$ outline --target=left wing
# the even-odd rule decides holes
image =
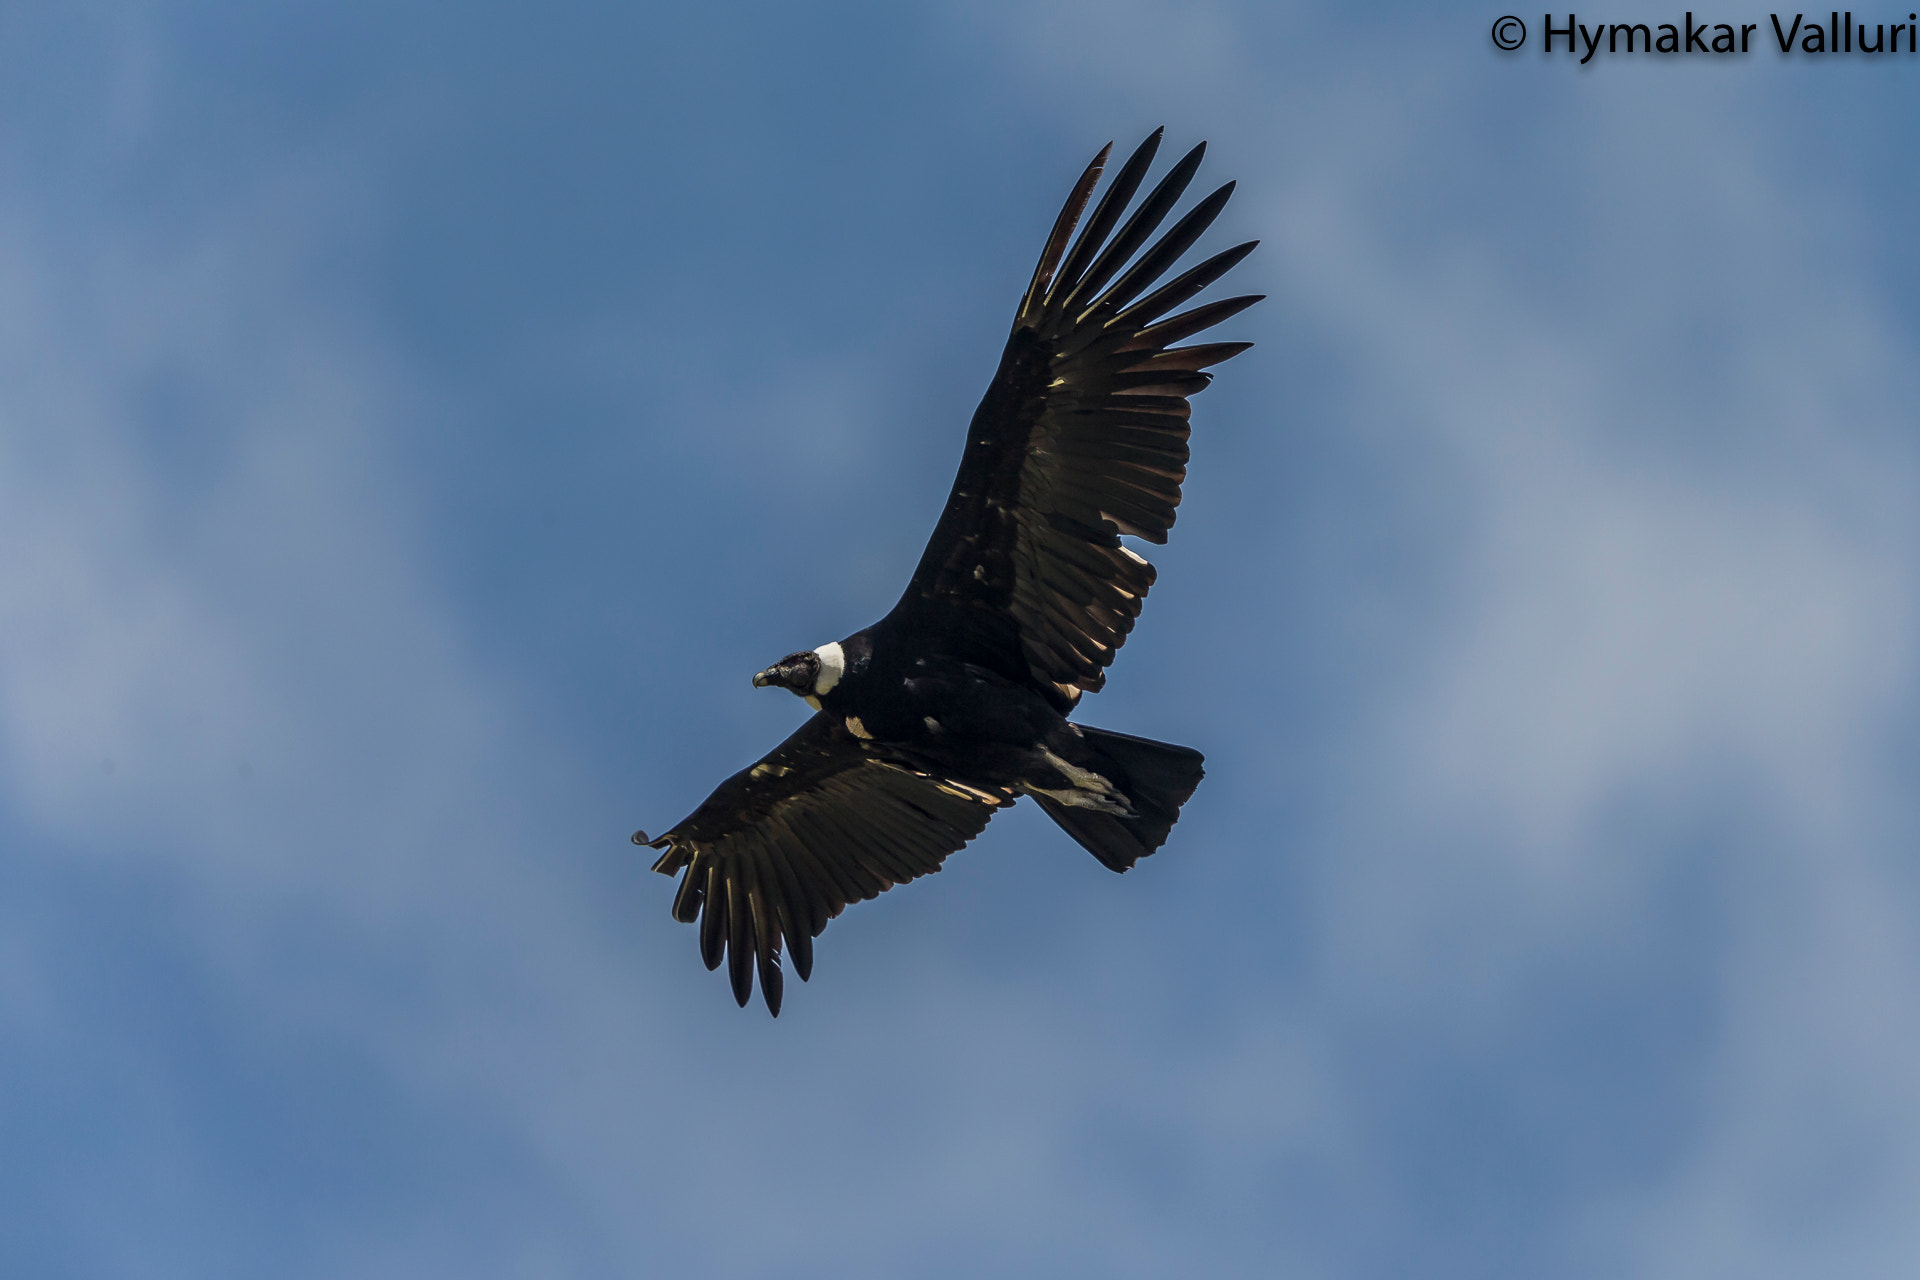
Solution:
[[[852,737],[838,717],[819,712],[759,762],[724,781],[692,815],[655,840],[636,832],[634,842],[666,850],[653,869],[669,876],[686,870],[672,908],[676,920],[698,922],[701,954],[710,971],[727,958],[734,997],[743,1007],[750,996],[756,962],[764,999],[775,1017],[781,1006],[783,939],[803,982],[811,974],[813,938],[850,902],[871,898],[895,885],[938,870],[945,857],[980,834],[996,809],[1013,803],[1013,793],[938,777],[884,747]]]
[[[1015,320],[999,369],[973,419],[954,488],[912,580],[890,619],[946,647],[950,656],[979,663],[1042,690],[1064,711],[1084,692],[1101,689],[1107,668],[1133,626],[1155,574],[1148,563],[1119,542],[1120,533],[1163,544],[1174,520],[1188,461],[1189,397],[1210,383],[1205,369],[1247,349],[1249,342],[1174,346],[1260,300],[1257,295],[1224,299],[1168,316],[1247,256],[1253,241],[1215,255],[1156,289],[1156,283],[1215,220],[1234,188],[1230,182],[1200,202],[1156,242],[1148,244],[1196,174],[1205,144],[1185,155],[1115,231],[1152,161],[1160,136],[1157,130],[1121,168],[1069,251],[1069,241],[1105,165],[1105,148],[1078,181],[1051,233]]]

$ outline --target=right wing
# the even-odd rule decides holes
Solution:
[[[673,904],[674,918],[689,924],[698,919],[701,955],[710,971],[727,958],[733,993],[743,1007],[750,998],[756,961],[765,1002],[776,1017],[782,998],[781,954],[783,938],[803,982],[811,974],[813,938],[850,902],[871,898],[893,886],[938,870],[945,857],[978,835],[997,809],[1014,803],[1013,793],[936,777],[894,753],[852,736],[838,717],[819,712],[759,762],[724,781],[693,814],[655,840],[636,833],[635,842],[666,850],[653,869],[669,876],[686,871]]]

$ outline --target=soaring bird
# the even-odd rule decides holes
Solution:
[[[881,620],[839,640],[790,654],[753,677],[754,686],[786,688],[816,713],[760,761],[726,780],[688,817],[655,839],[636,831],[633,842],[664,850],[653,870],[682,877],[671,910],[678,921],[699,924],[699,949],[709,971],[727,961],[734,998],[745,1007],[756,968],[768,1010],[780,1013],[783,950],[804,982],[812,971],[812,941],[846,905],[928,873],[981,832],[995,811],[1029,795],[1075,840],[1116,873],[1160,848],[1203,775],[1201,752],[1069,721],[1082,694],[1096,691],[1138,617],[1156,571],[1120,535],[1163,544],[1175,519],[1189,454],[1189,398],[1211,382],[1206,370],[1248,349],[1244,341],[1175,346],[1243,310],[1261,295],[1219,300],[1168,316],[1243,260],[1257,241],[1226,249],[1161,285],[1159,281],[1221,213],[1235,185],[1224,184],[1153,240],[1198,170],[1206,144],[1193,147],[1128,215],[1162,138],[1157,130],[1127,159],[1073,239],[1112,148],[1103,148],[1074,185],[1021,299],[1000,364],[970,424],[957,480],[902,598]]]

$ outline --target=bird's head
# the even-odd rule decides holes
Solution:
[[[807,700],[817,707],[819,698],[827,694],[839,681],[845,670],[845,661],[839,643],[829,643],[817,649],[793,653],[753,677],[754,687],[782,687]]]

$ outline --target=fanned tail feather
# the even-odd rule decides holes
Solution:
[[[1194,749],[1080,725],[1081,741],[1090,748],[1079,763],[1102,774],[1128,798],[1135,816],[1129,817],[1066,805],[1046,795],[1035,795],[1035,800],[1057,824],[1112,871],[1123,872],[1164,845],[1181,810],[1204,776],[1204,756]]]

